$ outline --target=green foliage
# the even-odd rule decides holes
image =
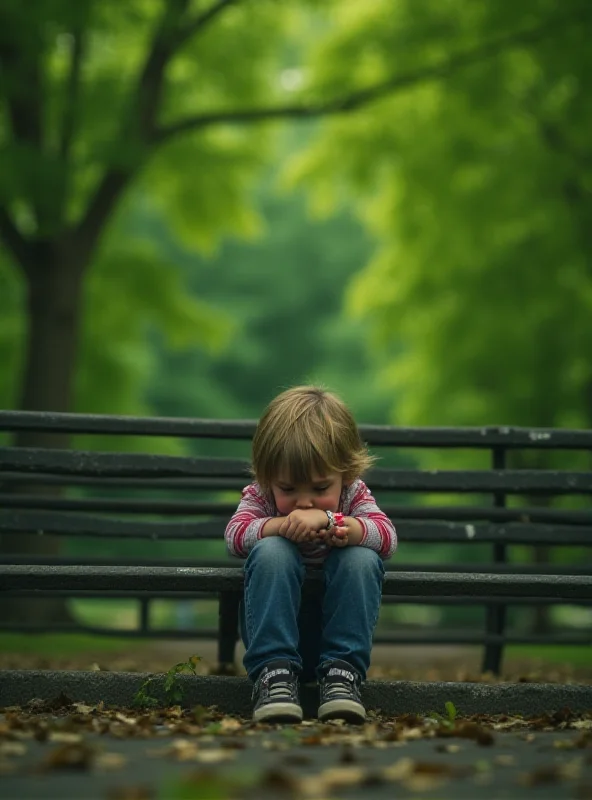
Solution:
[[[23,340],[24,318],[19,312],[22,303],[23,288],[17,273],[0,250],[0,402],[0,406],[7,407],[12,407],[16,401],[18,392],[17,377],[21,365],[22,351],[20,344]]]
[[[428,717],[437,721],[442,727],[450,729],[454,728],[457,716],[457,711],[455,705],[450,701],[446,701],[445,704],[446,717],[436,712],[431,712]]]
[[[200,258],[177,242],[156,215],[137,216],[138,230],[158,247],[163,259],[180,266],[193,293],[234,323],[228,348],[216,355],[194,349],[175,354],[162,345],[159,369],[151,385],[149,402],[163,414],[227,417],[256,417],[272,396],[283,387],[306,381],[319,381],[343,393],[361,421],[384,421],[389,398],[374,384],[372,359],[365,351],[364,342],[368,325],[361,321],[353,321],[342,311],[344,287],[370,254],[370,242],[346,208],[330,220],[314,221],[306,213],[302,193],[279,194],[273,172],[259,186],[256,198],[266,234],[255,241],[228,240],[208,259]],[[289,154],[292,142],[285,140],[278,152],[281,161]]]
[[[238,770],[233,770],[231,774],[221,775],[207,769],[196,771],[190,775],[165,783],[158,795],[159,800],[228,800],[253,791],[262,778],[260,769],[244,769]]]
[[[131,235],[129,209],[148,205],[166,219],[167,226],[193,253],[211,251],[222,235],[254,236],[259,230],[259,217],[248,196],[253,179],[269,157],[271,137],[252,127],[217,126],[174,136],[165,134],[165,127],[193,114],[261,105],[285,94],[278,77],[293,10],[280,11],[273,2],[230,4],[203,26],[199,21],[206,8],[200,3],[129,2],[80,3],[75,0],[41,0],[34,15],[24,13],[21,5],[12,0],[2,5],[0,44],[20,54],[3,74],[0,90],[4,102],[0,122],[0,202],[29,246],[46,239],[54,252],[91,250],[91,268],[85,288],[82,338],[78,361],[72,410],[149,414],[141,395],[155,367],[150,345],[159,338],[174,352],[202,347],[219,349],[227,343],[233,327],[218,309],[212,309],[187,290],[186,276],[145,241]],[[4,262],[0,266],[1,301],[0,353],[11,348],[2,368],[0,403],[7,408],[18,403],[27,322],[22,283],[9,272]],[[83,231],[96,225],[101,245],[98,251]],[[122,204],[123,192],[112,194],[121,175],[130,186]],[[21,125],[10,125],[8,112],[21,108]],[[170,59],[159,78],[156,68],[163,53]],[[106,175],[106,193],[98,191]]]
[[[592,276],[588,267],[592,251],[590,206],[590,107],[583,101],[590,89],[592,59],[581,1],[571,0],[561,5],[535,0],[513,5],[455,1],[447,3],[400,0],[389,17],[390,3],[345,3],[344,21],[317,44],[315,80],[333,87],[358,48],[364,81],[400,74],[528,28],[542,31],[526,41],[500,46],[498,53],[435,81],[419,83],[356,114],[324,122],[318,140],[291,165],[290,177],[313,186],[315,207],[326,212],[342,201],[344,185],[358,197],[358,215],[382,243],[362,272],[351,280],[348,301],[350,314],[368,319],[373,329],[372,345],[383,359],[382,381],[398,400],[391,418],[401,424],[457,425],[512,424],[535,426],[587,426],[590,421]]]
[[[183,700],[183,688],[178,679],[179,674],[197,674],[196,669],[201,657],[192,654],[185,662],[180,662],[176,664],[167,671],[164,676],[164,693],[168,704],[173,705],[177,705]],[[145,680],[141,685],[134,697],[133,704],[142,707],[154,707],[160,704],[159,699],[152,694],[155,682],[159,676],[154,676]]]

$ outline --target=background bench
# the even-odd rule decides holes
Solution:
[[[164,437],[197,441],[210,440],[211,450],[233,441],[244,456],[182,456],[51,448],[0,448],[0,533],[88,544],[84,556],[0,554],[0,597],[50,596],[138,599],[139,623],[133,631],[94,625],[53,623],[50,630],[158,638],[217,638],[221,665],[232,663],[238,634],[237,613],[242,585],[241,561],[227,557],[221,544],[215,559],[204,554],[204,542],[218,542],[249,478],[246,454],[255,425],[253,421],[154,419],[0,411],[0,431]],[[483,670],[499,672],[504,643],[591,645],[591,631],[514,632],[507,624],[510,608],[564,604],[586,606],[592,605],[592,582],[589,558],[582,558],[582,549],[592,546],[592,474],[587,459],[592,448],[592,431],[495,428],[463,429],[407,429],[361,425],[362,436],[383,459],[399,466],[374,468],[366,479],[382,508],[393,518],[399,535],[399,552],[388,562],[383,603],[485,607],[486,613],[482,629],[379,629],[374,642],[405,644],[484,644]],[[157,598],[184,600],[213,598],[219,599],[219,621],[217,627],[155,629],[151,623],[151,602]],[[424,449],[462,451],[469,462],[478,453],[480,469],[452,470],[422,470],[413,465],[416,452]],[[142,541],[190,542],[195,544],[195,556],[148,558]],[[531,452],[560,454],[562,469],[511,469],[513,458]],[[427,545],[462,546],[462,560],[424,559],[423,550]],[[137,550],[126,555],[105,555],[105,547],[112,542],[136,542]],[[314,609],[319,588],[313,577],[307,580],[305,603]],[[563,547],[564,563],[540,562],[541,546],[546,556],[556,547]],[[3,622],[0,629],[38,632],[48,627]],[[549,507],[554,498],[578,498],[570,507]],[[523,559],[517,564],[511,555],[520,546]],[[537,548],[538,563],[527,556]],[[421,504],[420,498],[430,498],[430,505]]]

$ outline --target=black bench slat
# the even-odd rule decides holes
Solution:
[[[249,477],[248,461],[240,459],[214,458],[196,458],[142,454],[110,453],[27,448],[0,448],[0,467],[9,471],[40,472],[63,474],[81,474],[111,477],[144,477],[148,478],[172,476],[217,477]],[[414,492],[444,492],[451,493],[480,492],[567,494],[592,493],[592,473],[546,470],[477,470],[469,471],[447,470],[395,470],[379,468],[369,471],[368,480],[373,489]]]
[[[25,509],[37,509],[51,511],[72,511],[137,514],[148,515],[175,515],[180,516],[217,515],[224,516],[227,520],[236,510],[238,502],[226,503],[211,501],[180,502],[167,500],[104,498],[66,498],[24,494],[0,494],[0,508]]]
[[[402,644],[409,645],[432,644],[436,646],[447,645],[518,644],[544,645],[553,644],[572,646],[591,646],[592,636],[580,633],[539,635],[517,634],[486,634],[477,631],[457,632],[440,632],[426,633],[419,631],[410,632],[376,633],[373,638],[373,644]],[[62,634],[84,634],[133,639],[146,637],[146,632],[136,629],[106,628],[84,625],[55,624],[52,628],[52,632]],[[176,629],[161,628],[163,629],[150,629],[150,635],[154,638],[187,640],[185,639],[216,640],[218,633],[217,629],[208,628]],[[46,627],[35,625],[20,626],[14,625],[1,625],[0,630],[34,634],[42,634],[46,632]]]
[[[129,556],[60,556],[33,556],[25,554],[16,554],[4,555],[0,554],[0,565],[51,566],[115,566],[148,567],[159,566],[182,567],[234,568],[243,566],[245,561],[236,557],[230,557],[214,559],[188,558],[133,558]],[[581,564],[523,563],[499,563],[493,564],[478,562],[420,563],[410,563],[395,560],[387,562],[387,572],[412,572],[418,569],[425,572],[436,572],[465,573],[470,566],[470,571],[491,574],[535,574],[558,575],[590,575],[590,566]]]
[[[6,486],[13,484],[32,486],[58,486],[85,487],[97,490],[101,490],[106,487],[123,491],[140,490],[151,492],[158,490],[201,491],[207,490],[222,491],[233,491],[240,492],[247,484],[250,478],[226,478],[222,477],[214,478],[207,477],[170,479],[166,478],[113,478],[98,476],[87,476],[75,474],[69,475],[58,475],[39,472],[10,472],[0,471],[0,482]]]
[[[15,589],[92,589],[165,590],[169,591],[194,589],[202,591],[242,591],[243,573],[241,568],[141,567],[116,567],[1,565],[0,570],[0,592]],[[589,599],[592,595],[592,575],[568,576],[538,575],[505,575],[470,573],[412,572],[390,572],[385,575],[383,594],[417,596],[425,595],[492,596],[545,596],[560,599]],[[309,570],[308,579],[313,585],[322,582],[323,576],[321,570]]]
[[[148,479],[159,477],[182,477],[187,476],[213,478],[244,477],[246,482],[250,481],[248,460],[217,457],[204,458],[147,454],[124,453],[36,448],[0,447],[0,480],[2,471],[87,475],[101,477],[144,477]]]
[[[206,520],[156,522],[143,520],[123,520],[72,513],[0,510],[0,531],[67,536],[90,536],[102,538],[132,538],[156,540],[222,540],[228,517],[218,517]],[[484,523],[468,524],[443,521],[395,521],[400,539],[408,543],[420,542],[481,543],[501,543],[535,545],[542,544],[558,546],[572,545],[581,546],[592,546],[592,529],[579,526],[551,526],[524,524],[520,523],[500,525]]]
[[[136,417],[48,412],[0,411],[0,431],[32,431],[157,436],[248,440],[252,438],[256,424],[256,420],[225,420],[155,417]],[[372,445],[385,446],[418,447],[490,448],[494,447],[532,449],[592,449],[592,430],[557,429],[493,426],[467,428],[439,427],[426,427],[406,428],[376,425],[359,425],[360,431],[365,441]]]
[[[118,498],[69,498],[15,493],[11,494],[0,494],[0,509],[42,509],[48,511],[76,511],[151,515],[184,516],[216,515],[227,519],[236,511],[237,502],[158,500],[147,498],[130,499]],[[533,507],[509,508],[467,506],[408,506],[380,503],[385,513],[398,523],[409,520],[429,520],[459,522],[474,522],[482,520],[528,523],[547,523],[592,526],[592,511],[586,510],[545,509]]]
[[[89,598],[107,600],[113,599],[139,601],[143,600],[190,601],[204,600],[217,601],[220,593],[193,591],[169,591],[161,590],[157,592],[148,591],[102,590],[87,590],[81,589],[73,591],[68,589],[47,590],[43,589],[24,590],[10,590],[10,597],[59,597],[83,599]],[[406,604],[421,605],[477,605],[518,605],[522,606],[557,605],[557,599],[546,597],[530,597],[450,596],[424,597],[425,596],[385,595],[382,601],[383,605],[402,605]],[[572,606],[592,606],[592,598],[589,599],[571,599],[561,604]],[[5,629],[0,621],[0,629]]]

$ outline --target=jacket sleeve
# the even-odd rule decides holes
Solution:
[[[397,547],[397,537],[395,528],[388,516],[381,511],[369,489],[363,481],[359,479],[351,484],[346,493],[343,505],[343,514],[356,518],[362,526],[364,533],[360,546],[367,547],[375,551],[384,559],[388,559],[395,551]]]
[[[274,516],[271,505],[257,484],[252,484],[243,489],[241,500],[236,511],[230,520],[225,531],[225,539],[228,551],[232,555],[245,558],[260,538],[262,529],[266,522]]]

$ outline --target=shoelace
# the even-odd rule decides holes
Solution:
[[[268,691],[270,698],[275,698],[284,696],[292,698],[292,693],[291,684],[287,682],[281,681],[277,681],[272,684]]]
[[[332,682],[326,685],[325,689],[325,693],[327,697],[331,697],[335,695],[343,693],[344,691],[349,694],[353,692],[354,687],[343,681],[338,682]]]

